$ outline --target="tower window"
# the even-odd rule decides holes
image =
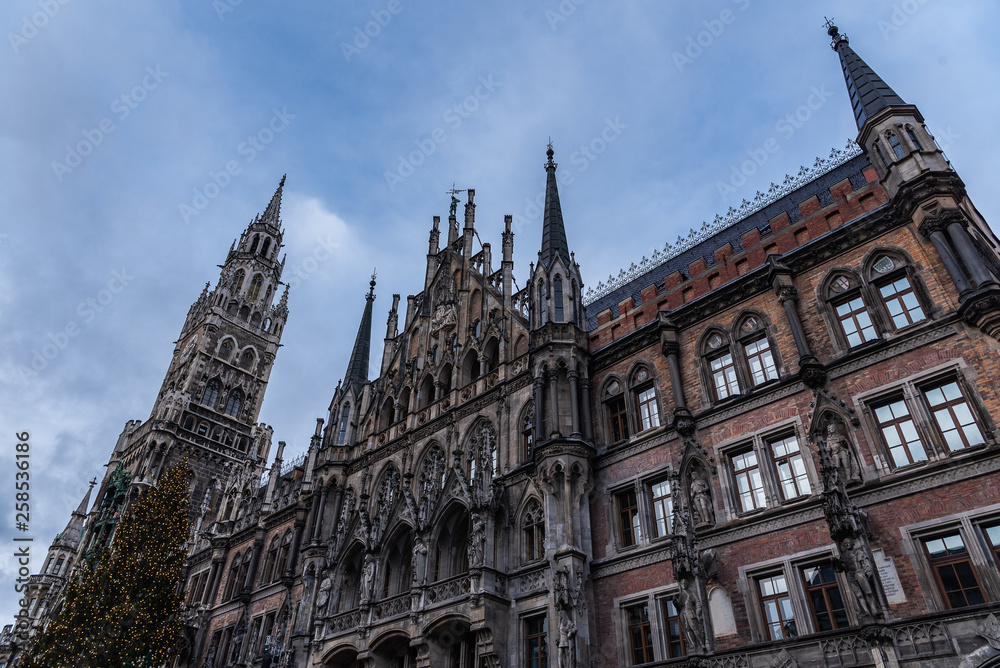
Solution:
[[[270,249],[271,239],[267,237],[264,241],[261,252],[261,254],[264,258],[268,258],[268,253]]]
[[[240,365],[243,369],[248,370],[252,367],[254,360],[254,355],[252,351],[248,349],[242,354]]]
[[[239,412],[242,405],[242,393],[238,390],[234,390],[229,397],[225,409],[225,413],[233,417],[238,417]]]
[[[897,159],[901,159],[905,157],[905,152],[898,139],[895,134],[891,132],[887,134],[887,140],[889,145],[892,149]]]
[[[545,298],[544,291],[544,282],[540,281],[538,285],[538,306],[539,320],[538,325],[541,326],[545,324],[546,318]]]
[[[210,407],[214,407],[218,399],[220,387],[218,380],[213,379],[208,384],[206,388],[202,399],[202,403]]]
[[[219,357],[226,361],[229,360],[232,353],[233,347],[231,341],[227,339],[221,344],[219,352]]]
[[[258,298],[263,279],[261,274],[256,274],[253,278],[248,289],[247,298],[250,301],[254,301]]]
[[[909,125],[905,129],[908,137],[916,150],[920,151],[923,150],[921,145],[913,130]]]
[[[242,287],[245,277],[245,273],[243,269],[239,269],[236,273],[233,282],[233,294],[236,295]]]
[[[558,277],[556,277],[553,282],[554,302],[554,317],[556,322],[562,322],[564,319],[563,292],[562,280]]]
[[[255,252],[258,246],[259,240],[259,235],[255,235],[252,241],[250,249],[250,252],[253,253]]]
[[[348,425],[350,410],[350,405],[346,403],[343,407],[341,417],[337,440],[337,445],[343,445],[346,440]]]
[[[886,168],[889,168],[890,164],[883,152],[878,142],[875,142],[873,145],[875,151],[882,163]]]

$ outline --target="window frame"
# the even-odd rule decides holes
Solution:
[[[781,360],[777,345],[773,337],[769,320],[762,314],[755,311],[741,313],[733,322],[733,338],[735,342],[732,350],[738,350],[739,354],[732,355],[736,361],[736,371],[741,390],[745,394],[781,380]],[[760,358],[761,373],[764,379],[759,382],[751,360]],[[762,342],[766,347],[751,354],[747,347]],[[752,329],[746,330],[745,328],[750,320],[755,321]],[[764,356],[770,357],[770,367],[764,364]]]
[[[797,564],[797,572],[802,581],[805,594],[805,607],[810,614],[812,625],[812,630],[817,633],[835,630],[840,631],[852,627],[850,609],[844,591],[850,593],[850,588],[844,589],[831,560]],[[813,602],[811,593],[819,591],[828,610],[824,613],[829,616],[831,629],[820,629],[819,615]],[[806,570],[811,569],[817,569],[821,570],[825,568],[829,568],[834,578],[832,582],[823,582],[819,584],[811,584],[806,577]],[[841,600],[843,614],[846,619],[843,623],[838,620],[830,593],[835,588]]]
[[[626,441],[632,436],[628,416],[629,411],[624,382],[619,378],[615,377],[606,381],[602,394],[602,403],[605,415],[605,427],[607,431],[607,440],[610,445]]]
[[[641,514],[639,510],[639,495],[633,485],[616,491],[614,495],[619,543],[620,549],[631,549],[640,545],[643,540],[641,521]],[[622,507],[623,497],[631,494],[631,505]],[[629,526],[626,528],[625,519],[626,513],[629,513]],[[631,536],[631,542],[626,543],[626,535]]]
[[[533,611],[522,616],[521,628],[523,633],[524,666],[528,668],[548,668],[548,649],[549,643],[548,616],[547,609]],[[536,659],[532,657],[532,641],[540,639],[539,647],[540,651]],[[541,621],[541,630],[533,632],[531,624]]]
[[[969,548],[968,539],[960,527],[953,527],[948,530],[935,532],[921,537],[917,539],[922,550],[922,554],[928,566],[942,601],[948,610],[959,610],[988,602],[987,593],[975,565],[972,552]],[[975,589],[983,600],[977,603],[969,603],[966,591],[971,591],[973,587],[963,587],[957,590],[948,590],[941,576],[940,567],[945,566],[953,566],[960,563],[967,563],[969,572],[975,580]],[[944,540],[956,535],[962,543],[964,555],[947,555],[940,557],[934,557],[930,552],[928,542],[939,540]],[[966,601],[965,605],[953,606],[951,595],[956,591],[961,594]],[[944,547],[948,546],[943,542]]]
[[[627,628],[629,651],[631,660],[629,665],[641,665],[655,661],[655,652],[652,631],[651,617],[648,600],[622,607]],[[633,612],[641,609],[645,611],[645,619],[640,618],[637,623],[633,618]],[[640,646],[636,645],[636,630],[640,633]],[[640,655],[643,660],[639,661]]]
[[[672,481],[667,477],[659,477],[644,483],[644,485],[650,506],[650,522],[651,528],[649,534],[652,540],[665,538],[673,534],[673,490]],[[663,519],[665,530],[661,534],[660,527],[660,519],[657,514],[658,507],[664,508],[665,515]],[[665,495],[656,496],[654,491],[657,486],[666,484],[667,490]]]
[[[656,377],[649,365],[639,364],[630,372],[629,394],[634,406],[634,412],[637,430],[636,434],[659,428],[661,424],[660,419],[659,395],[656,385]],[[628,402],[626,401],[626,411]]]
[[[917,391],[925,405],[930,417],[930,422],[949,455],[988,445],[987,432],[975,404],[970,400],[960,378],[952,378],[944,377],[931,382],[920,384],[916,386]],[[965,433],[965,426],[958,422],[956,413],[952,408],[962,402],[972,418],[972,423],[977,429],[982,440],[978,443],[970,443]],[[955,428],[964,446],[958,449],[953,449],[936,414],[942,410],[939,406],[947,409],[954,425],[959,425]],[[960,395],[959,399],[948,400],[942,389],[952,384],[956,385]],[[935,390],[942,390],[942,396],[946,399],[942,404],[932,404],[927,392]]]

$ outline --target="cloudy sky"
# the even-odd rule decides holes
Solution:
[[[918,105],[987,220],[1000,220],[1000,191],[993,185],[1000,134],[1000,51],[995,40],[1000,10],[991,3],[947,3],[930,0],[807,3],[724,0],[694,3],[547,0],[474,7],[468,3],[370,0],[348,3],[305,2],[9,0],[0,10],[5,42],[0,48],[0,207],[0,424],[5,442],[0,541],[12,545],[14,433],[30,431],[32,472],[31,526],[38,570],[46,547],[105,464],[126,419],[147,419],[188,308],[247,222],[264,207],[285,172],[286,278],[300,278],[290,297],[291,313],[261,415],[293,454],[301,453],[345,369],[372,267],[378,268],[373,369],[377,367],[390,296],[420,291],[432,215],[447,216],[450,186],[477,188],[477,229],[498,255],[504,213],[516,216],[515,275],[522,286],[539,243],[545,145],[551,136],[563,179],[560,193],[570,241],[589,286],[601,280],[853,138],[857,135],[838,62],[822,26],[825,14],[834,16],[856,50],[908,101]],[[0,624],[14,615],[12,548],[0,547]],[[745,181],[733,172],[772,138],[779,146]]]

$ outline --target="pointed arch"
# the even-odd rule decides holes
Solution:
[[[544,506],[536,496],[530,496],[523,505],[518,524],[521,531],[521,556],[524,563],[526,563],[544,558],[545,554],[545,521]]]
[[[419,387],[417,398],[418,398],[417,405],[418,410],[425,408],[434,402],[434,379],[432,374],[428,373],[424,377]]]
[[[259,243],[260,237],[259,233],[254,235],[249,251],[251,253],[255,253]]]
[[[218,400],[219,394],[221,387],[221,383],[217,378],[213,378],[208,383],[203,394],[201,403],[212,408],[214,408]]]
[[[468,571],[467,545],[469,540],[470,522],[468,507],[456,500],[452,500],[445,508],[436,524],[433,534],[434,551],[427,577],[428,583],[450,578]]]
[[[243,404],[244,398],[243,392],[238,388],[231,391],[228,398],[225,408],[225,413],[235,418],[238,418],[240,410]]]
[[[247,299],[252,302],[257,300],[263,283],[263,278],[262,274],[258,273],[253,276],[253,277],[247,291]]]
[[[462,386],[468,385],[479,378],[480,372],[480,367],[479,363],[478,352],[474,347],[470,347],[463,358],[462,365]]]
[[[236,346],[235,340],[230,337],[225,337],[220,344],[218,355],[221,359],[228,362],[229,361]]]
[[[500,363],[499,352],[499,339],[495,336],[491,336],[485,345],[483,351],[483,355],[486,360],[486,372],[488,373],[497,369]]]
[[[261,250],[261,256],[266,259],[269,257],[269,253],[271,244],[271,240],[269,237],[265,237]]]
[[[240,363],[240,367],[249,372],[253,367],[256,355],[252,348],[247,348],[241,353]]]
[[[245,270],[241,268],[237,270],[237,271],[234,277],[233,282],[232,294],[235,296],[238,295],[243,285],[245,278]]]

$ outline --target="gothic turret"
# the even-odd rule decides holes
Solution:
[[[837,26],[828,20],[827,25],[833,48],[839,56],[859,133],[857,142],[865,151],[898,214],[910,220],[925,238],[932,242],[953,281],[962,303],[961,314],[966,321],[994,337],[1000,337],[1000,290],[995,277],[1000,265],[995,250],[998,240],[966,194],[965,186],[928,130],[918,107],[906,103],[850,46],[847,36],[840,33]]]
[[[338,384],[330,405],[323,442],[324,446],[350,444],[354,433],[350,426],[356,425],[361,411],[366,386],[368,382],[373,303],[375,299],[374,291],[376,283],[374,272],[370,281],[370,289],[366,296],[366,301],[344,380]],[[398,301],[397,295],[394,301],[393,315]]]

